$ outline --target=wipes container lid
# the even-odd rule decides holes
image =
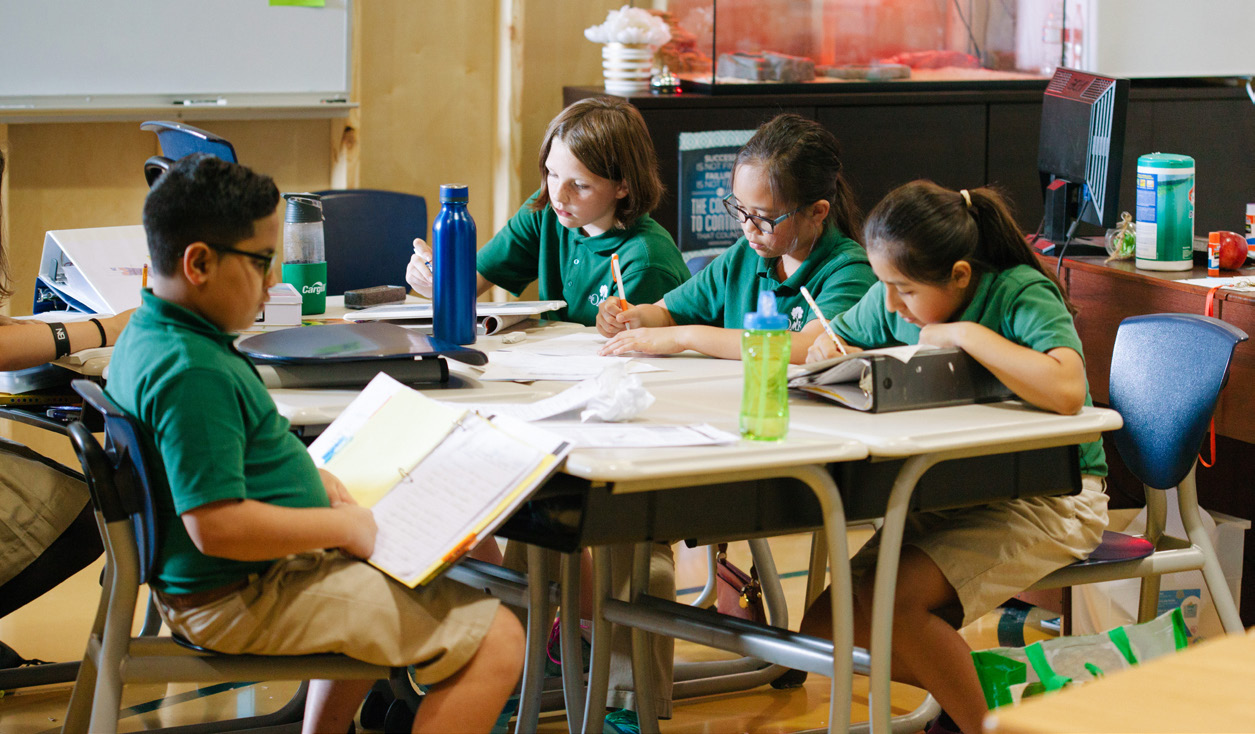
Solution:
[[[788,326],[788,319],[784,314],[778,313],[776,295],[774,291],[767,290],[758,292],[758,311],[747,313],[744,318],[744,328],[748,330],[785,330]]]

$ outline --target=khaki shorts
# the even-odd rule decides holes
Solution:
[[[296,655],[337,652],[371,664],[394,667],[416,665],[416,682],[430,684],[444,680],[462,668],[475,653],[495,617],[498,601],[470,587],[442,578],[416,590],[409,589],[368,564],[337,551],[319,551],[293,555],[277,561],[253,583],[212,603],[188,610],[176,610],[163,603],[157,604],[169,628],[197,645],[227,654]]]
[[[1086,557],[1098,546],[1107,523],[1107,498],[1103,478],[1082,474],[1082,491],[1074,496],[1031,498],[947,511],[910,514],[906,520],[902,544],[918,547],[937,565],[957,593],[962,609],[961,626],[971,623],[1057,569]],[[874,569],[880,536],[878,532],[851,560],[852,577],[856,585],[863,574]]]

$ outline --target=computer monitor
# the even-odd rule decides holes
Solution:
[[[1038,156],[1038,165],[1044,200],[1044,220],[1039,244],[1044,240],[1061,245],[1070,241],[1079,220],[1106,228],[1114,227],[1119,217],[1119,198],[1129,84],[1126,80],[1060,67],[1055,72],[1044,93]]]

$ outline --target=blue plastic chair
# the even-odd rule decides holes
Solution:
[[[233,145],[225,139],[211,132],[178,122],[168,121],[147,121],[141,124],[141,130],[153,132],[157,135],[163,156],[171,160],[177,160],[188,154],[199,152],[211,154],[230,162],[238,162]]]
[[[1111,363],[1109,390],[1110,407],[1120,412],[1125,426],[1112,435],[1123,462],[1145,486],[1147,506],[1147,530],[1144,538],[1106,531],[1102,545],[1088,558],[1052,573],[1032,588],[1042,589],[1126,578],[1142,578],[1139,621],[1147,621],[1157,613],[1160,574],[1201,569],[1223,627],[1228,635],[1244,632],[1236,606],[1199,513],[1195,477],[1198,454],[1226,379],[1235,346],[1249,338],[1243,331],[1220,320],[1200,315],[1171,313],[1136,316],[1124,320],[1117,331]],[[1176,488],[1180,513],[1187,538],[1177,538],[1164,533],[1167,497],[1164,491]]]
[[[341,295],[347,290],[390,284],[404,285],[406,267],[413,252],[412,241],[416,238],[426,238],[427,224],[427,209],[424,197],[406,193],[366,189],[316,191],[321,197],[324,219],[324,233],[328,278],[328,295]]]
[[[80,379],[71,384],[89,407],[103,414],[107,449],[102,447],[82,421],[70,425],[69,437],[82,465],[105,546],[106,562],[100,603],[68,707],[62,731],[110,734],[117,731],[121,695],[125,683],[145,683],[331,679],[387,679],[391,670],[334,654],[299,656],[224,655],[197,648],[173,637],[133,636],[131,632],[139,586],[150,580],[157,551],[159,529],[155,524],[152,491],[165,485],[164,471],[144,440],[138,424],[107,397],[99,385]],[[279,711],[258,717],[180,727],[179,734],[188,734],[270,727],[301,721],[304,695],[298,695]]]

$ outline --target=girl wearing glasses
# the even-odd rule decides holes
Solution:
[[[799,333],[792,341],[792,362],[804,362],[808,348],[822,330],[800,291],[805,286],[827,318],[844,311],[860,299],[876,280],[864,250],[854,238],[859,230],[859,211],[844,177],[837,140],[818,123],[793,114],[781,114],[763,125],[738,153],[733,172],[731,191],[723,201],[728,213],[742,225],[743,237],[687,282],[653,303],[620,306],[616,298],[601,303],[597,321],[599,332],[611,338],[601,352],[608,355],[629,352],[666,354],[689,350],[727,359],[740,359],[740,333],[745,315],[756,309],[759,290],[775,291],[780,312],[789,316],[789,329]]]
[[[553,317],[592,326],[600,303],[616,292],[610,257],[617,254],[628,299],[652,301],[687,280],[690,274],[672,237],[649,216],[663,192],[652,141],[638,110],[625,101],[608,98],[589,98],[570,105],[550,122],[540,149],[539,164],[543,185],[477,254],[477,292],[481,295],[496,284],[517,295],[536,280],[541,300],[564,300],[568,304]],[[417,238],[405,279],[419,295],[432,295],[431,251],[426,242]]]

